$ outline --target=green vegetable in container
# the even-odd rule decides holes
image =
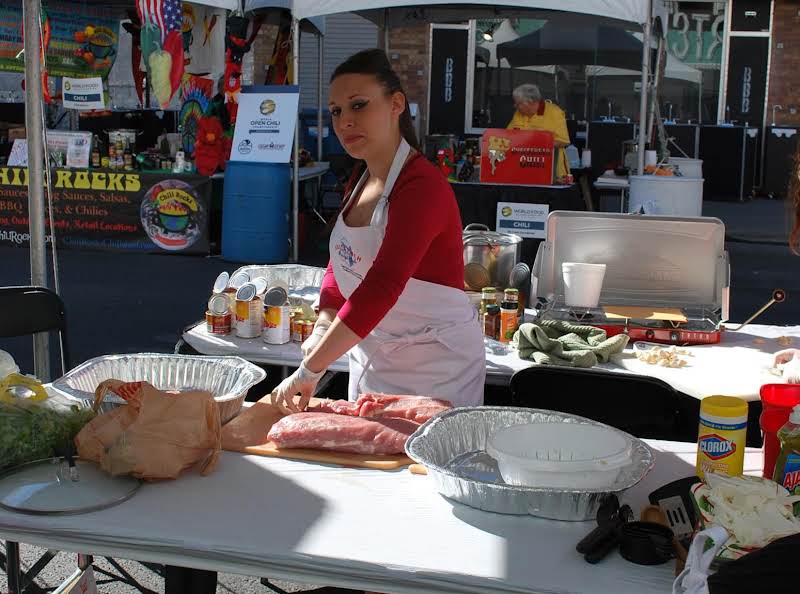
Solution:
[[[94,412],[89,408],[74,404],[63,398],[50,398],[41,402],[18,398],[11,401],[0,402],[0,470],[35,460],[64,454],[80,429],[94,417]]]

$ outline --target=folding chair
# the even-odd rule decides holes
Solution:
[[[66,316],[64,303],[58,294],[48,288],[32,286],[9,286],[0,288],[0,315],[0,338],[7,338],[18,337],[44,332],[54,331],[58,333],[62,374],[67,372],[70,368],[70,361],[67,334]]]
[[[682,440],[688,436],[682,431],[681,394],[664,382],[655,378],[595,369],[538,365],[516,372],[511,379],[512,404],[516,406],[547,409],[574,414],[602,422],[643,438]]]

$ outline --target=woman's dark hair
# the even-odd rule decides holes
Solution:
[[[794,158],[794,164],[789,182],[787,197],[791,204],[793,223],[793,227],[789,237],[789,245],[794,253],[800,255],[800,144]]]
[[[361,51],[351,56],[336,67],[330,79],[332,83],[337,77],[347,74],[362,74],[374,76],[377,80],[386,90],[387,94],[392,94],[400,91],[405,97],[405,109],[398,120],[401,134],[411,147],[420,151],[419,143],[413,125],[408,99],[398,76],[392,68],[386,53],[380,49],[376,48]]]

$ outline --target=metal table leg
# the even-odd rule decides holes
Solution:
[[[15,542],[6,541],[5,545],[6,553],[6,571],[8,583],[8,590],[9,594],[22,594],[21,585],[21,575],[19,549],[19,544]]]

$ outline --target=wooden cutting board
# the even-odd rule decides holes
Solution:
[[[271,441],[266,438],[271,426],[285,415],[272,401],[272,396],[268,395],[251,406],[242,410],[239,415],[223,426],[222,435],[222,446],[224,450],[271,457],[278,457],[351,467],[360,467],[381,470],[393,470],[407,466],[413,462],[410,458],[403,454],[391,455],[368,455],[305,449],[280,449]],[[313,398],[309,404],[313,405],[319,401]]]
[[[607,318],[612,319],[627,319],[642,320],[665,321],[677,323],[687,323],[687,318],[680,309],[667,307],[661,308],[634,306],[603,306],[604,312]]]

